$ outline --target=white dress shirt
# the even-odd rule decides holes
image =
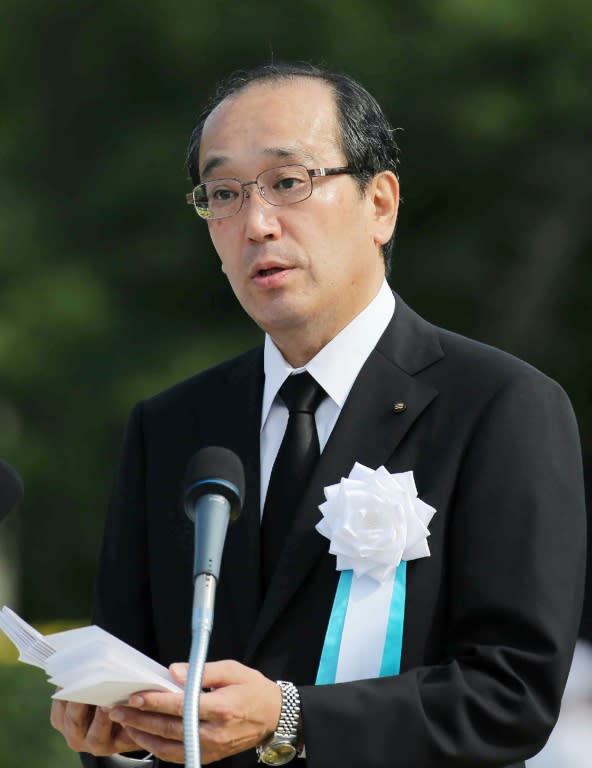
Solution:
[[[316,410],[315,419],[321,453],[333,429],[353,384],[365,362],[392,318],[395,306],[394,296],[385,279],[376,298],[303,367],[294,369],[284,358],[270,336],[266,334],[264,349],[264,364],[265,380],[263,394],[260,443],[261,476],[260,481],[260,510],[262,514],[272,468],[285,432],[288,420],[288,410],[277,394],[288,375],[306,370],[322,387],[328,395]]]

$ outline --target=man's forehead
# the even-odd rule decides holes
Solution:
[[[262,147],[259,153],[259,158],[264,162],[269,161],[278,165],[289,164],[308,164],[317,162],[317,155],[306,148],[297,144],[289,144],[282,146],[276,146]],[[206,177],[217,169],[223,167],[232,163],[235,158],[229,155],[208,153],[208,156],[203,163],[201,170],[201,176]]]
[[[335,102],[332,89],[325,81],[307,78],[296,78],[288,80],[258,82],[250,84],[240,91],[227,97],[210,114],[204,124],[200,149],[200,162],[202,174],[231,161],[234,149],[251,145],[249,150],[264,158],[298,162],[313,161],[317,155],[316,149],[331,146],[339,146]]]

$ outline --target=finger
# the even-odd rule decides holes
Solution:
[[[87,734],[91,727],[96,714],[96,707],[88,705],[70,702],[55,701],[52,707],[52,723],[63,735],[69,747],[77,751],[85,750],[90,751],[96,749],[104,750],[104,743],[93,740],[90,745],[87,741]]]
[[[185,762],[183,742],[174,740],[168,740],[159,736],[129,727],[128,730],[135,743],[160,759],[173,763],[183,764]]]
[[[169,666],[169,670],[172,676],[178,684],[184,685],[186,681],[188,670],[189,665],[186,663],[174,663]]]
[[[232,706],[234,699],[229,699],[228,691],[226,687],[219,688],[202,692],[200,698],[199,715],[200,723],[208,722],[215,723],[224,723],[232,719]]]
[[[97,709],[87,731],[84,742],[84,746],[86,750],[94,754],[110,754],[126,750],[135,749],[135,744],[129,736],[121,726],[113,722],[109,716],[109,710]]]
[[[65,706],[63,710],[62,732],[68,744],[72,749],[79,750],[83,748],[87,732],[91,724],[95,714],[96,708],[90,705],[70,702],[65,702]]]
[[[65,710],[66,702],[59,700],[53,700],[51,705],[50,716],[50,722],[53,728],[61,732],[63,729],[64,714]]]
[[[117,723],[113,723],[114,735],[114,742],[117,748],[116,753],[135,751],[143,749],[133,738],[129,731],[123,726]]]
[[[181,717],[183,713],[183,709],[184,695],[165,692],[149,691],[145,691],[131,695],[128,702],[129,707],[145,711],[149,711]]]
[[[111,720],[123,726],[127,729],[136,729],[145,733],[155,735],[168,740],[183,741],[183,722],[181,716],[172,716],[158,712],[144,711],[129,707],[117,707],[109,713]]]

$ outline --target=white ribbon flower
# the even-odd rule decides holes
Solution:
[[[430,555],[427,539],[429,535],[428,525],[436,510],[418,498],[412,471],[390,474],[383,465],[375,471],[356,462],[347,478],[324,489],[326,500],[319,508],[324,517],[315,528],[330,541],[329,551],[337,557],[336,570],[353,570],[356,577],[367,575],[382,583],[388,579],[402,560],[411,560]]]

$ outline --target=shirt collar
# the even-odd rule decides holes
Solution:
[[[265,423],[275,397],[286,378],[293,373],[307,370],[341,410],[359,372],[393,316],[395,305],[394,296],[385,278],[377,295],[363,311],[359,314],[327,344],[302,368],[293,368],[284,358],[270,336],[265,334],[264,357],[265,382],[263,395],[261,427]]]

